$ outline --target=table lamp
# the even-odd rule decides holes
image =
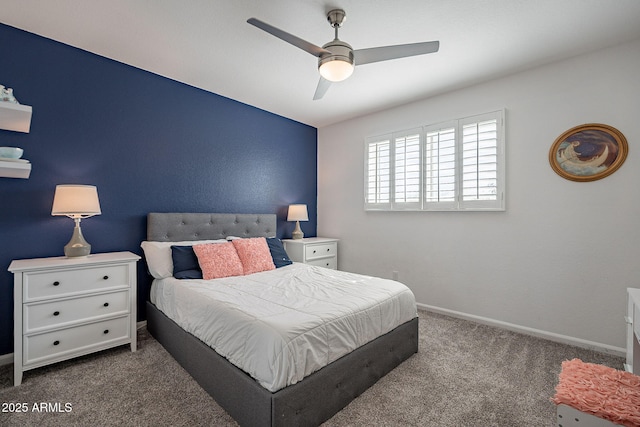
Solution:
[[[290,205],[289,204],[287,221],[296,221],[296,226],[292,234],[292,239],[301,239],[305,236],[300,227],[299,221],[308,221],[308,215],[307,208],[306,204],[294,204]]]
[[[70,241],[64,247],[65,256],[70,257],[79,257],[88,256],[91,250],[91,246],[84,238],[81,231],[80,224],[81,220],[96,215],[100,215],[101,211],[96,187],[89,185],[57,185],[55,191],[51,215],[56,216],[66,216],[75,220],[75,225],[73,233]]]

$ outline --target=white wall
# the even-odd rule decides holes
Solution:
[[[339,237],[339,269],[390,278],[398,270],[398,279],[412,288],[418,303],[583,341],[615,352],[625,346],[626,287],[640,287],[640,90],[640,39],[634,42],[566,60],[440,96],[319,129],[318,236]],[[500,109],[506,108],[507,212],[367,212],[363,210],[364,162],[364,139],[368,136]],[[559,177],[548,164],[548,149],[562,132],[577,125],[596,122],[614,126],[626,136],[630,147],[627,160],[617,172],[601,180],[587,183],[573,182]]]

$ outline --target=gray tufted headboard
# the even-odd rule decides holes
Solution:
[[[247,237],[276,237],[276,214],[235,214],[213,213],[149,213],[147,217],[147,241],[180,241],[221,239],[228,236]]]

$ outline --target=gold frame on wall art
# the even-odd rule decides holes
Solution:
[[[583,182],[599,180],[614,173],[625,161],[628,151],[628,144],[623,134],[613,127],[602,124],[591,123],[577,126],[566,131],[556,139],[549,152],[549,162],[554,171],[562,177],[569,180]]]

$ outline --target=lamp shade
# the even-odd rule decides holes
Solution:
[[[306,204],[293,204],[289,205],[287,221],[308,221],[308,217],[307,206]]]
[[[87,217],[101,214],[101,210],[96,187],[89,185],[57,185],[55,192],[51,215],[62,215],[72,217],[78,216],[81,217]]]

